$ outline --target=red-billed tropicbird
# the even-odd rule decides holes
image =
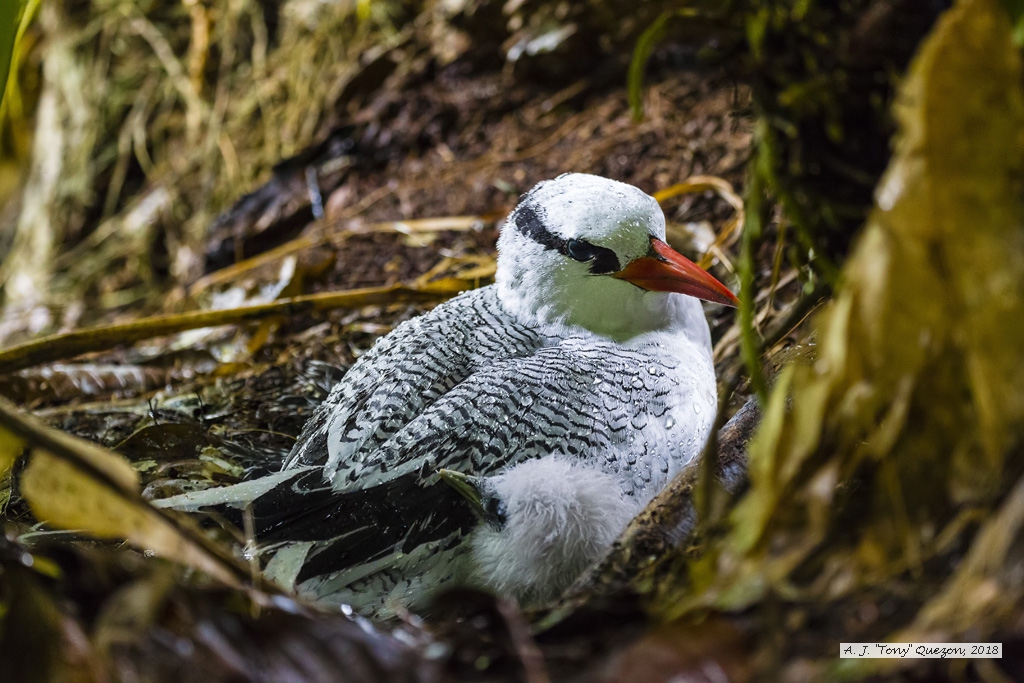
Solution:
[[[735,306],[733,293],[665,243],[665,218],[656,200],[633,186],[592,175],[567,174],[539,184],[523,197],[500,233],[496,284],[464,294],[398,326],[355,363],[308,422],[280,473],[225,489],[188,494],[161,502],[172,507],[253,503],[258,539],[277,551],[267,568],[270,574],[314,598],[345,603],[365,613],[387,614],[399,605],[415,606],[426,594],[450,585],[480,585],[531,603],[555,597],[610,545],[637,511],[700,454],[713,423],[717,400],[709,331],[699,299]]]

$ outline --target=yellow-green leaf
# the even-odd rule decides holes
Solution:
[[[25,445],[24,440],[20,438],[12,432],[0,425],[0,478],[5,477],[9,472],[15,461],[22,453]]]
[[[21,479],[21,492],[37,519],[55,527],[73,530],[99,538],[122,538],[139,548],[196,568],[225,583],[235,586],[244,586],[249,573],[248,568],[223,550],[209,543],[189,521],[154,508],[140,496],[138,476],[129,463],[118,454],[76,437],[55,430],[20,412],[7,401],[0,399],[0,430],[25,444],[30,450],[28,463]]]
[[[140,499],[132,499],[68,461],[41,449],[33,453],[21,480],[21,491],[37,519],[56,527],[83,531],[94,537],[110,539],[122,538],[139,547],[165,557],[189,564],[228,584],[238,585],[236,574],[226,570],[223,562],[211,556],[188,539],[159,512]],[[111,467],[130,466],[122,460],[118,465],[112,465],[116,456],[111,454]]]

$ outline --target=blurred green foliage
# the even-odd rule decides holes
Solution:
[[[713,606],[726,611],[762,606],[791,628],[783,640],[795,643],[810,611],[850,642],[888,637],[920,615],[915,637],[947,642],[970,637],[981,641],[1016,620],[1024,594],[1011,569],[1023,563],[1021,494],[1008,495],[1024,481],[1024,266],[1024,204],[1018,186],[1024,166],[1024,100],[1021,61],[1006,14],[996,0],[962,0],[943,16],[916,56],[895,103],[899,130],[894,156],[877,189],[877,202],[843,270],[835,299],[817,322],[818,358],[814,364],[787,368],[772,391],[763,422],[749,449],[750,488],[729,515],[728,530],[689,566],[690,586],[668,598],[666,614],[677,616]],[[875,620],[853,634],[843,606],[860,601],[877,606]],[[936,589],[974,543],[965,576]],[[894,617],[879,620],[877,609],[885,610]]]

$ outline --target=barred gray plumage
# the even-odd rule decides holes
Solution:
[[[255,502],[258,538],[276,552],[267,573],[315,598],[344,602],[366,613],[385,614],[401,605],[417,605],[426,594],[448,585],[467,584],[493,588],[527,601],[552,598],[607,546],[638,509],[700,453],[714,419],[716,395],[709,331],[697,297],[732,305],[732,293],[663,244],[665,220],[655,200],[632,186],[593,176],[571,174],[540,184],[524,197],[501,231],[497,284],[464,294],[396,328],[356,362],[308,422],[280,474],[217,493],[178,498],[169,505]],[[471,475],[461,493],[438,478],[441,470]]]

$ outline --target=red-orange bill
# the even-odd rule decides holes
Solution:
[[[734,307],[738,306],[738,300],[731,291],[710,274],[660,240],[651,238],[651,254],[634,260],[613,276],[631,283],[646,290],[681,293],[712,302]]]

